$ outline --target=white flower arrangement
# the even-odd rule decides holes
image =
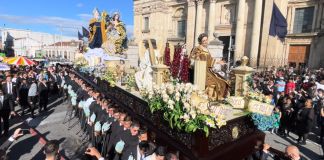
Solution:
[[[152,113],[159,111],[163,113],[164,119],[168,121],[171,127],[172,128],[176,128],[179,130],[184,130],[187,132],[194,132],[198,129],[203,130],[206,134],[207,137],[209,133],[209,128],[213,128],[220,127],[226,124],[225,118],[214,115],[209,107],[208,96],[203,92],[199,92],[195,86],[190,83],[167,83],[159,86],[153,85],[152,90],[142,90],[141,93],[142,97],[148,101],[150,109]]]

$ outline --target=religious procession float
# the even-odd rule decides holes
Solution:
[[[74,64],[77,69],[76,73],[96,89],[100,91],[126,111],[134,118],[149,128],[150,135],[155,135],[154,140],[157,144],[170,146],[170,150],[179,151],[181,159],[203,160],[222,159],[244,159],[262,147],[265,135],[262,131],[272,128],[275,122],[275,118],[272,113],[274,108],[268,97],[251,89],[251,74],[255,71],[247,66],[248,58],[243,56],[241,66],[232,69],[230,76],[225,77],[219,68],[222,63],[216,61],[205,45],[196,46],[190,54],[186,53],[185,47],[176,47],[172,62],[171,60],[170,49],[166,47],[164,55],[159,53],[154,39],[148,39],[143,42],[146,49],[144,56],[140,58],[140,66],[127,66],[127,57],[126,53],[127,47],[127,39],[125,25],[121,22],[119,12],[109,16],[104,10],[101,14],[96,8],[93,12],[94,17],[90,20],[89,29],[89,35],[83,38],[83,57],[78,59]],[[190,79],[194,80],[191,84]]]

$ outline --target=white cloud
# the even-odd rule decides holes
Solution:
[[[17,24],[41,24],[53,26],[59,26],[76,27],[80,27],[84,24],[83,23],[81,20],[65,18],[61,17],[49,16],[33,17],[23,16],[18,16],[12,15],[0,14],[0,19],[6,21]]]
[[[61,17],[51,16],[42,16],[38,17],[24,16],[19,16],[3,14],[0,14],[0,20],[3,20],[11,23],[25,25],[31,25],[38,24],[47,26],[52,27],[58,32],[56,33],[60,33],[62,28],[62,34],[71,36],[72,35],[77,35],[78,30],[82,31],[81,27],[84,26],[87,28],[89,21],[92,17],[92,15],[90,14],[78,14],[79,19],[73,19]],[[127,34],[128,38],[132,38],[134,33],[134,26],[132,25],[126,25]]]
[[[82,13],[83,14],[79,14],[76,16],[80,17],[81,20],[85,21],[89,22],[88,21],[94,16],[90,14],[86,14]]]
[[[83,3],[79,3],[75,6],[79,8],[80,8],[84,6],[84,4]]]

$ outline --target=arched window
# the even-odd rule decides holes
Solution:
[[[67,51],[64,51],[64,58],[67,59]]]
[[[173,32],[176,36],[176,37],[180,38],[184,38],[186,35],[186,17],[187,19],[186,13],[184,9],[185,8],[177,8],[174,13],[173,18],[172,16],[173,20],[173,31],[175,32]]]

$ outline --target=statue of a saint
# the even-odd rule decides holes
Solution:
[[[116,34],[120,37],[115,41],[116,53],[119,54],[123,54],[123,53],[127,47],[127,39],[126,28],[124,24],[120,19],[120,14],[117,12],[115,12],[112,17],[113,29],[114,30],[118,33]]]
[[[100,13],[96,7],[93,11],[93,17],[90,21],[89,26],[90,35],[89,36],[89,47],[92,49],[97,48],[101,48],[102,43],[106,40],[106,36],[102,34],[105,33],[105,26],[104,19],[101,19],[100,17]]]
[[[107,38],[107,40],[102,46],[108,54],[112,55],[115,54],[120,54],[122,55],[124,51],[128,48],[127,45],[127,38],[126,29],[124,24],[120,19],[120,14],[117,12],[115,12],[112,17],[106,20],[106,30],[105,34]]]
[[[140,64],[140,69],[139,71],[135,73],[135,80],[137,85],[140,90],[143,89],[151,89],[153,84],[152,65],[152,60],[154,56],[151,54],[150,49],[152,50],[152,46],[148,44],[151,44],[150,41],[150,40],[146,41],[144,41],[144,45],[146,49],[144,55],[143,59],[141,59]]]
[[[192,51],[190,57],[192,61],[197,61],[195,60],[202,61],[206,61],[207,63],[206,68],[207,66],[206,81],[206,91],[210,99],[215,100],[220,100],[226,97],[229,87],[229,83],[220,75],[216,72],[214,72],[215,61],[211,56],[207,47],[208,45],[208,38],[207,34],[202,33],[198,38],[199,46],[195,47]]]

